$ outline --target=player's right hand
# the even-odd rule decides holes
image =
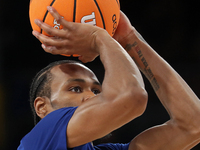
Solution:
[[[53,54],[62,54],[71,55],[76,54],[80,55],[79,58],[84,63],[92,61],[99,55],[99,53],[96,42],[96,38],[99,34],[101,32],[106,32],[102,29],[98,27],[93,26],[86,24],[76,23],[67,21],[59,15],[59,14],[55,9],[55,8],[48,6],[48,10],[51,14],[57,21],[57,22],[63,26],[63,29],[61,30],[56,29],[43,22],[40,20],[36,19],[35,22],[38,26],[48,34],[52,36],[52,37],[47,36],[35,31],[32,32],[35,37],[42,42],[42,48],[47,52]]]

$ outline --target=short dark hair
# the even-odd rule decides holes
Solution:
[[[51,69],[55,66],[66,63],[81,64],[81,62],[73,60],[59,60],[61,61],[56,61],[52,63],[51,63],[47,66],[38,72],[33,79],[30,89],[30,100],[29,98],[31,108],[33,115],[34,119],[34,123],[35,125],[41,120],[39,116],[37,116],[34,106],[34,102],[37,97],[41,97],[45,96],[49,98],[50,100],[51,96],[51,85],[53,77],[52,72],[51,74]]]

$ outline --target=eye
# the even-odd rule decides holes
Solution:
[[[93,89],[92,92],[96,95],[102,92],[98,89]]]
[[[82,91],[81,87],[77,86],[76,87],[72,87],[68,90],[76,93],[81,93]]]

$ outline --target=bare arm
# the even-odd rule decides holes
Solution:
[[[155,52],[144,40],[141,36],[131,25],[126,16],[121,13],[121,22],[118,30],[115,37],[123,46],[129,54],[137,64],[140,69],[148,79],[155,91],[158,97],[168,112],[171,118],[169,121],[164,124],[150,129],[142,133],[134,139],[132,141],[130,145],[130,150],[151,150],[149,149],[156,150],[182,150],[191,148],[200,142],[200,126],[200,121],[199,117],[200,111],[200,103],[198,98],[191,89],[172,67]]]
[[[61,18],[59,14],[54,9],[50,9],[51,14],[56,18],[59,23],[63,25],[64,30],[57,30],[39,21],[37,25],[49,34],[60,38],[47,37],[36,32],[32,32],[39,40],[43,42],[43,47],[45,51],[55,54],[65,54],[70,55],[75,53],[76,54],[82,55],[78,58],[84,62],[92,61],[96,56],[100,55],[100,58],[105,68],[105,78],[103,82],[101,94],[98,95],[86,101],[76,110],[67,127],[67,141],[68,147],[74,147],[90,142],[107,134],[125,124],[143,113],[146,106],[146,100],[147,96],[144,87],[143,81],[139,70],[134,62],[126,52],[115,40],[111,38],[105,30],[89,25],[68,22]]]

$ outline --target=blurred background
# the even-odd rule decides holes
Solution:
[[[33,77],[39,70],[51,62],[57,60],[69,58],[62,56],[55,56],[46,53],[41,49],[40,42],[31,34],[32,30],[29,21],[29,0],[22,0],[18,1],[10,0],[11,1],[1,0],[0,3],[0,150],[16,150],[22,137],[30,131],[34,127],[33,120],[28,101],[29,97],[29,87]],[[199,19],[200,13],[198,6],[200,5],[198,1],[172,0],[142,0],[138,1],[130,0],[121,0],[121,9],[129,18],[137,30],[142,34],[145,39],[185,80],[197,95],[200,96],[200,48],[200,23]],[[143,115],[121,128],[113,132],[110,138],[95,141],[95,144],[102,142],[116,142],[123,143],[128,142],[137,135],[143,131],[153,126],[161,124],[167,121],[169,117],[167,113],[159,101],[147,80],[145,78],[146,88],[149,94],[149,100],[147,109]],[[94,62],[86,64],[89,67],[96,73],[101,82],[104,76],[104,69],[98,57]],[[199,144],[192,150],[200,150]]]

